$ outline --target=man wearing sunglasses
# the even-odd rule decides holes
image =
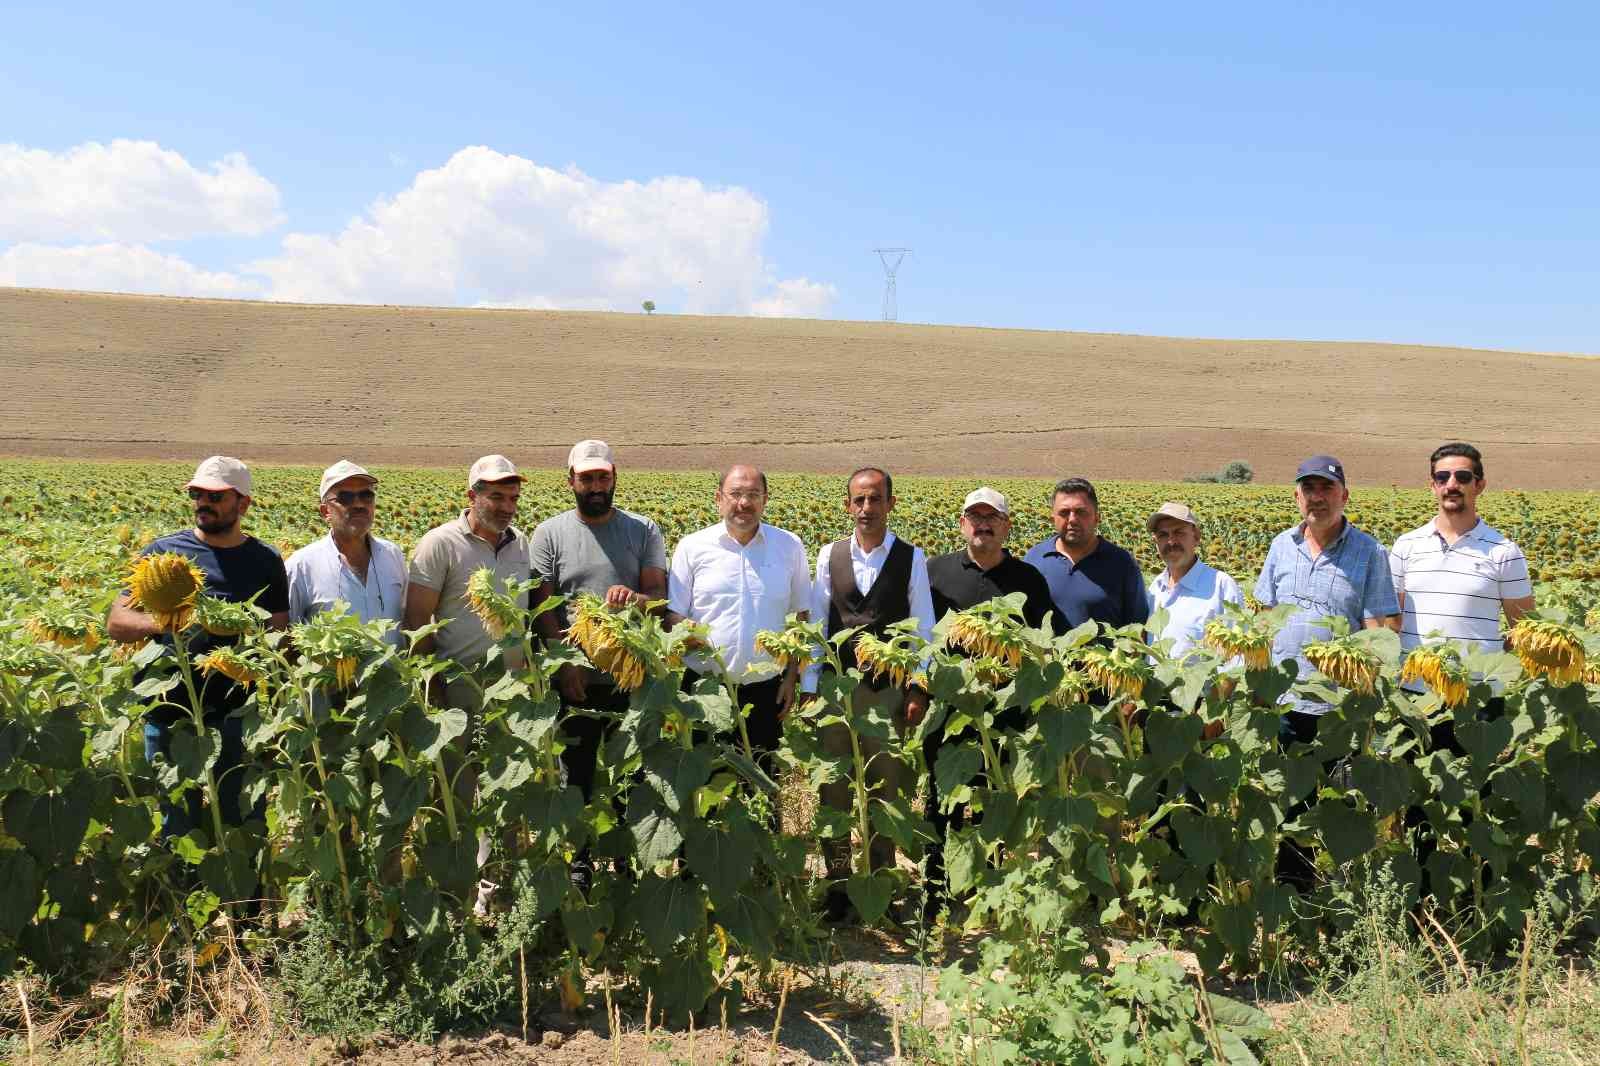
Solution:
[[[276,550],[241,530],[241,521],[252,503],[252,477],[248,466],[234,457],[213,456],[202,461],[185,487],[193,509],[194,527],[157,538],[143,549],[140,556],[171,552],[187,557],[204,573],[206,594],[232,602],[251,601],[268,613],[268,628],[284,628],[288,620],[288,582],[284,564]],[[224,823],[237,826],[244,820],[239,804],[243,750],[241,720],[234,712],[244,705],[247,690],[222,675],[208,672],[196,679],[206,725],[217,733],[220,747],[215,768]],[[148,614],[129,605],[130,593],[125,589],[112,604],[105,627],[112,640],[130,643],[152,640],[171,646],[173,638]],[[210,823],[202,818],[201,794],[192,791],[183,810],[163,801],[162,837],[179,836]],[[182,715],[173,707],[162,707],[146,716],[145,745],[147,759],[170,755],[171,727]],[[237,642],[238,638],[215,636],[195,626],[184,634],[188,652],[197,656]]]
[[[1439,508],[1430,522],[1397,538],[1388,556],[1394,588],[1402,607],[1401,639],[1403,652],[1436,639],[1456,640],[1489,652],[1502,648],[1500,618],[1503,612],[1508,627],[1535,605],[1526,559],[1517,545],[1479,518],[1476,502],[1486,487],[1481,453],[1469,443],[1453,442],[1441,445],[1430,456],[1431,487]]]
[[[328,535],[298,550],[287,561],[290,621],[299,623],[342,602],[365,623],[385,618],[397,624],[388,633],[389,642],[399,645],[406,578],[406,563],[403,551],[393,542],[371,535],[377,504],[375,475],[343,458],[323,472],[319,488],[319,513],[330,529]]]

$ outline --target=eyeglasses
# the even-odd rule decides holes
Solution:
[[[752,503],[757,502],[765,498],[766,494],[761,492],[751,492],[740,491],[736,492],[724,492],[724,496],[735,503]]]
[[[1432,471],[1432,479],[1435,484],[1443,486],[1449,483],[1453,477],[1457,484],[1464,485],[1471,484],[1477,480],[1477,476],[1473,471],[1466,469],[1457,469],[1453,471]]]
[[[232,490],[212,491],[192,487],[187,489],[187,495],[190,500],[198,502],[203,499],[214,504],[219,503],[226,499]]]
[[[376,495],[375,490],[368,488],[359,490],[341,490],[332,494],[331,498],[337,501],[342,506],[347,507],[358,500],[369,503],[375,501]]]

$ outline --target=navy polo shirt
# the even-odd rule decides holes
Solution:
[[[1149,620],[1149,602],[1144,576],[1131,553],[1101,536],[1094,550],[1076,565],[1057,548],[1057,537],[1052,536],[1028,550],[1023,560],[1044,574],[1056,610],[1069,629],[1091,619],[1113,628]]]

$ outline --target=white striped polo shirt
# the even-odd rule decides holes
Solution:
[[[1502,601],[1533,595],[1526,560],[1518,546],[1480,519],[1474,527],[1449,545],[1431,522],[1397,538],[1390,552],[1390,568],[1397,594],[1403,594],[1401,649],[1413,649],[1433,635],[1475,643],[1485,651],[1501,650],[1500,621]]]

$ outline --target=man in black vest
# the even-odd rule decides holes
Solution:
[[[869,466],[856,471],[847,482],[846,508],[854,523],[853,535],[823,548],[818,556],[811,600],[811,617],[825,620],[828,635],[856,625],[880,635],[894,622],[914,617],[923,638],[931,640],[933,615],[926,557],[923,551],[896,537],[886,526],[895,502],[890,474]],[[927,708],[928,694],[918,686],[892,687],[886,680],[863,682],[854,692],[851,713],[863,717],[876,707],[903,729],[920,721]],[[900,762],[882,753],[882,741],[862,736],[861,745],[869,786],[882,794],[902,796],[906,783]],[[837,838],[827,841],[824,852],[829,878],[834,882],[827,899],[827,917],[842,921],[850,907],[842,886],[849,873],[848,840]],[[822,728],[819,743],[831,756],[851,754],[850,730],[837,723]],[[838,810],[850,809],[852,788],[846,779],[821,786],[820,802]],[[892,866],[896,851],[891,840],[874,833],[868,849],[872,869]],[[814,693],[818,687],[815,668],[807,673],[802,690]],[[843,648],[843,664],[847,670],[855,664],[853,643]]]

